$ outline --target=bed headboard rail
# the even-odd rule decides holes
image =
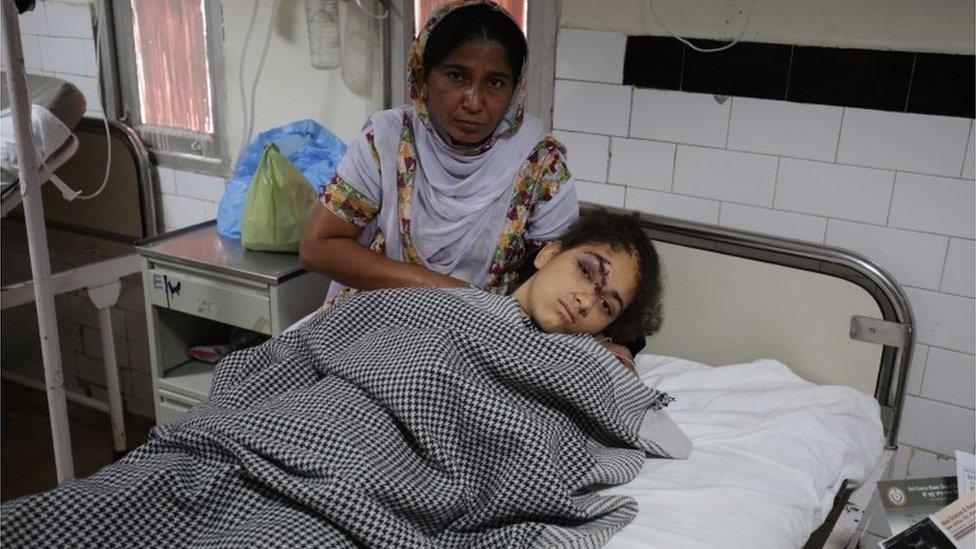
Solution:
[[[139,137],[131,128],[115,121],[108,121],[108,140],[104,120],[84,117],[73,130],[80,142],[79,151],[55,172],[70,186],[86,195],[93,193],[101,186],[105,173],[107,145],[111,146],[111,161],[108,184],[100,195],[88,201],[65,202],[53,184],[42,187],[46,220],[53,225],[89,233],[132,240],[154,236],[158,233],[153,190],[159,188],[155,182],[156,170],[151,166],[149,154]]]
[[[647,351],[657,354],[682,357],[713,365],[729,364],[764,358],[780,360],[800,376],[819,384],[844,384],[873,396],[879,401],[889,447],[895,446],[913,340],[913,318],[907,298],[892,277],[873,262],[846,250],[653,215],[605,208],[614,212],[635,214],[658,247],[665,277],[664,322],[661,331],[648,339]],[[584,210],[597,207],[584,204]]]

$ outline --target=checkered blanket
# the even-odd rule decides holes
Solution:
[[[91,477],[2,506],[0,533],[6,546],[150,547],[155,546],[254,547],[280,546],[457,547],[600,546],[636,515],[637,503],[627,497],[598,495],[597,487],[630,481],[648,456],[686,457],[691,445],[662,409],[669,397],[647,388],[590,337],[541,333],[510,298],[469,290],[406,289],[359,293],[333,307],[299,330],[227,357],[216,368],[210,401],[194,408],[175,424],[155,428],[149,442]]]

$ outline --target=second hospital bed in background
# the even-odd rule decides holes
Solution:
[[[153,177],[147,150],[131,129],[118,123],[82,117],[87,106],[84,97],[74,85],[61,79],[25,74],[20,60],[13,60],[8,68],[20,76],[30,96],[30,127],[40,159],[35,187],[20,188],[18,142],[5,135],[3,162],[2,217],[16,211],[26,193],[37,193],[36,202],[43,195],[47,213],[25,209],[24,218],[28,226],[53,221],[69,227],[85,226],[85,221],[95,221],[95,231],[113,235],[113,240],[153,235],[156,231],[151,189]],[[116,455],[124,453],[127,447],[110,309],[118,301],[121,278],[139,271],[140,265],[137,254],[106,253],[104,248],[91,249],[92,261],[52,274],[45,264],[41,294],[53,296],[81,289],[85,290],[97,310],[110,416]],[[74,471],[64,399],[65,395],[60,353],[51,353],[45,352],[46,382],[59,483],[72,478]],[[36,274],[31,279],[5,285],[0,292],[3,310],[36,301]],[[55,171],[85,189],[102,182],[102,188],[110,190],[94,202],[67,202],[51,187],[40,187],[50,179],[62,196],[70,197],[71,190],[55,175]],[[28,247],[33,262],[48,263],[48,234],[41,229]],[[2,107],[7,115],[16,106],[4,76]],[[59,347],[59,338],[51,326],[40,338],[52,349]],[[105,216],[105,204],[111,205],[119,215]],[[13,241],[22,238],[20,231],[14,231]],[[53,306],[47,309],[52,323],[54,318]],[[101,189],[89,196],[93,198],[101,193]],[[44,219],[34,220],[40,212]]]

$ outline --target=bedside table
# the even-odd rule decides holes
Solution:
[[[214,365],[188,358],[184,351],[195,345],[221,344],[230,341],[232,330],[241,329],[268,337],[275,336],[322,304],[330,281],[323,275],[304,271],[300,266],[297,254],[248,251],[243,248],[240,241],[218,235],[215,222],[211,221],[137,242],[136,249],[142,257],[142,274],[147,318],[154,403],[157,425],[175,421],[192,406],[208,398]]]

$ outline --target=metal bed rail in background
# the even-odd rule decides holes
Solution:
[[[879,403],[886,444],[879,462],[866,481],[858,486],[844,486],[837,495],[834,507],[825,523],[812,534],[805,547],[824,547],[835,549],[856,547],[874,511],[870,504],[877,483],[887,472],[897,448],[897,438],[914,338],[914,321],[909,301],[899,286],[885,270],[866,258],[847,250],[643,213],[586,204],[582,209],[602,209],[639,217],[641,224],[653,239],[659,242],[708,251],[827,275],[848,281],[864,289],[878,305],[882,319],[852,316],[849,334],[851,339],[883,345],[874,396]]]
[[[75,134],[89,134],[96,138],[98,148],[104,148],[105,123],[109,128],[111,143],[120,145],[127,153],[126,158],[132,161],[137,184],[140,225],[140,234],[120,235],[138,239],[152,237],[158,234],[157,212],[154,189],[159,188],[157,172],[151,162],[148,149],[133,129],[119,122],[84,116],[72,130],[71,147],[63,147],[72,153],[85,154],[86,149],[84,145],[79,148],[78,140]],[[101,181],[104,172],[85,174],[82,178],[65,176],[62,160],[53,170],[75,187]],[[6,191],[3,199],[1,216],[5,217],[21,203],[21,193]],[[105,232],[71,222],[64,223],[54,219],[53,224],[62,225],[85,232],[98,233]],[[48,174],[45,166],[41,166],[41,181],[47,180]],[[117,156],[113,158],[113,166],[121,161]],[[108,185],[115,185],[116,181],[110,180]]]
[[[638,216],[642,225],[654,240],[821,273],[846,280],[866,290],[878,304],[884,317],[882,323],[869,323],[870,319],[852,318],[851,337],[884,345],[875,395],[880,405],[888,450],[896,447],[898,430],[914,340],[914,321],[909,301],[893,277],[877,264],[856,253],[843,249],[725,228],[661,216],[583,203],[582,209],[602,209],[618,213]]]
[[[147,238],[155,236],[159,233],[154,189],[159,189],[157,171],[152,163],[150,153],[142,140],[132,128],[120,122],[107,120],[112,140],[124,146],[134,164],[139,195],[141,221],[143,233],[140,238]],[[76,127],[74,131],[104,135],[103,119],[85,116]]]

